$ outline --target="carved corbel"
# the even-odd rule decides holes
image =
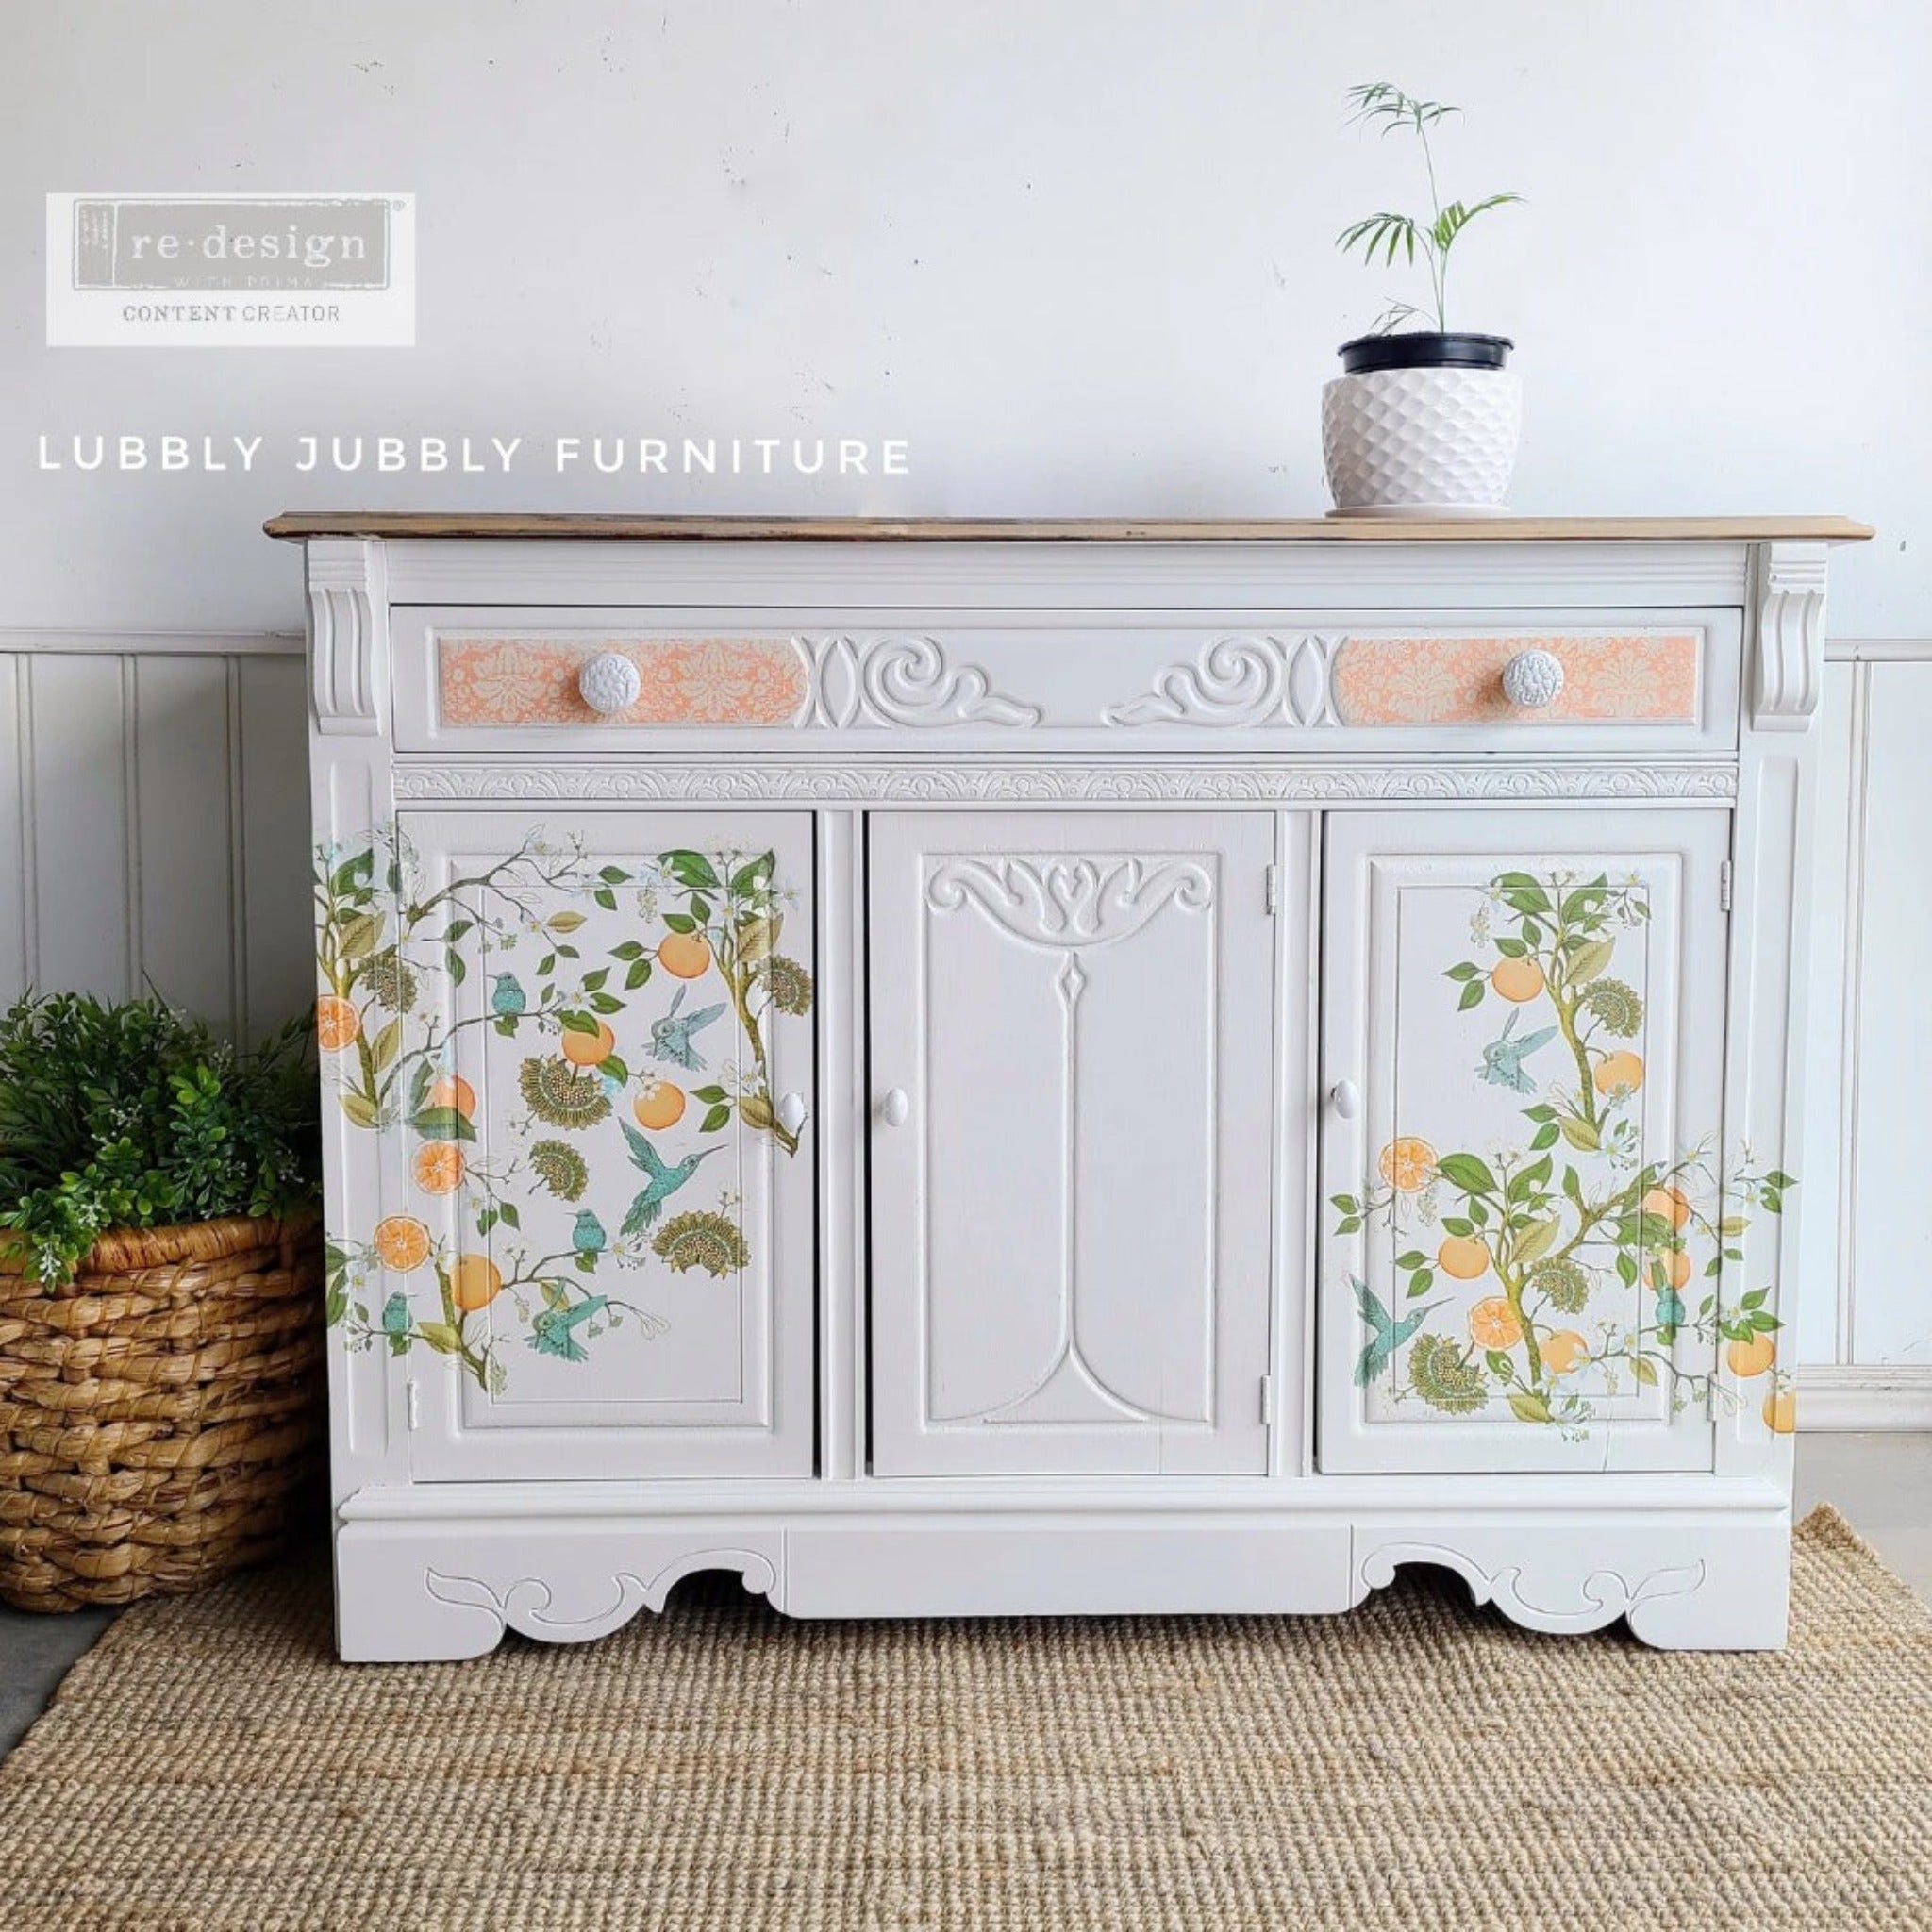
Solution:
[[[311,702],[318,730],[325,735],[381,736],[386,728],[381,705],[387,674],[389,623],[384,547],[376,541],[312,539],[307,545],[307,582]]]
[[[1756,549],[1753,577],[1755,637],[1752,721],[1762,730],[1805,730],[1820,709],[1824,668],[1824,618],[1827,545],[1816,542],[1782,542],[1762,544]]]

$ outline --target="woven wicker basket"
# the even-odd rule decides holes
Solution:
[[[322,1246],[315,1221],[234,1218],[182,1226],[114,1232],[99,1240],[69,1284],[50,1291],[0,1262],[0,1599],[20,1608],[51,1611],[189,1591],[270,1554],[282,1543],[296,1493],[318,1473],[324,1410]]]

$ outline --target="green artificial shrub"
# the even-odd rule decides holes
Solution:
[[[158,1226],[234,1216],[279,1215],[310,1208],[319,1194],[318,1111],[307,1019],[293,1021],[252,1053],[237,1052],[203,1024],[152,998],[111,1005],[89,994],[25,996],[0,1016],[0,1252],[46,1286],[65,1282],[98,1236],[112,1228]]]

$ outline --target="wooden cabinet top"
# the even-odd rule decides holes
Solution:
[[[1204,520],[796,517],[464,512],[286,512],[263,525],[270,537],[291,540],[320,538],[410,540],[587,540],[637,541],[1128,543],[1252,542],[1271,543],[1600,542],[1666,543],[1850,542],[1871,539],[1873,528],[1848,518],[1826,516],[1754,516],[1651,518],[1528,517],[1412,520],[1338,518]]]

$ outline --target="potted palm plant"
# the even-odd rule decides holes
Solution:
[[[317,1212],[319,1142],[308,1022],[294,1023],[255,1053],[237,1052],[201,1024],[153,998],[112,1005],[86,995],[27,996],[0,1015],[0,1602],[50,1611],[189,1590],[269,1553],[283,1540],[294,1493],[319,1465],[324,1259]]]
[[[1398,299],[1385,307],[1369,332],[1341,345],[1344,374],[1325,384],[1322,405],[1324,461],[1337,516],[1488,515],[1503,513],[1520,433],[1521,393],[1518,378],[1505,367],[1513,343],[1505,337],[1449,329],[1446,279],[1455,244],[1478,217],[1522,198],[1506,191],[1472,203],[1441,199],[1430,133],[1459,108],[1414,97],[1380,80],[1350,89],[1351,122],[1415,138],[1430,194],[1427,216],[1382,210],[1350,224],[1337,239],[1337,246],[1372,266],[1421,268],[1427,275],[1427,306]],[[1418,320],[1434,327],[1402,328]]]

